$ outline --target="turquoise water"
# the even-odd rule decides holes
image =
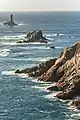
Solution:
[[[18,70],[16,69],[21,69],[34,66],[42,62],[54,57],[57,57],[64,48],[73,44],[78,41],[80,41],[80,12],[29,12],[27,13],[14,13],[13,12],[15,21],[19,24],[19,26],[12,28],[7,26],[3,26],[3,22],[7,20],[10,13],[0,13],[0,65],[0,120],[77,120],[80,116],[79,111],[73,110],[64,102],[62,102],[58,100],[53,97],[55,93],[50,92],[46,91],[46,89],[50,84],[51,83],[47,83],[41,82],[43,83],[36,82],[36,80],[32,78],[28,78],[27,76],[15,75],[13,71]],[[48,39],[49,43],[47,44],[37,44],[39,43],[31,44],[17,44],[17,41],[22,39],[26,34],[29,31],[34,29],[40,29],[43,31],[43,35]],[[56,49],[50,49],[50,46],[55,46]],[[59,36],[56,35],[59,34]]]

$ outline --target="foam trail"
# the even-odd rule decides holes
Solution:
[[[58,46],[54,47],[57,49],[61,49],[65,47]]]
[[[53,92],[49,94],[44,96],[44,98],[51,99],[55,98],[55,96],[60,92]]]
[[[61,36],[65,34],[59,34]]]
[[[58,35],[56,34],[52,34],[54,33],[50,34],[52,33],[48,34],[44,34],[44,36],[49,37],[53,37]]]
[[[44,62],[48,60],[53,59],[53,57],[51,58],[52,57],[48,57],[44,58],[40,58],[35,61],[37,61]]]
[[[28,77],[27,74],[19,74],[14,72],[16,71],[2,71],[2,75],[10,75],[8,76],[12,75],[15,76],[13,75],[18,75],[19,77],[24,78]]]
[[[0,50],[0,56],[4,57],[8,55],[10,52],[10,50],[8,49],[2,49],[4,50]]]
[[[27,35],[23,34],[22,35],[18,35],[14,36],[15,35],[9,36],[10,35],[4,36],[0,36],[0,39],[3,40],[7,40],[5,39],[10,40],[21,40],[22,39]],[[12,32],[10,31],[9,31],[7,32]]]
[[[32,86],[32,88],[35,88],[41,91],[45,91],[45,89],[46,91],[45,86]]]
[[[37,46],[39,47],[35,46],[27,46],[26,49],[42,49],[42,50],[46,49],[50,49],[50,47],[42,46]]]
[[[17,43],[15,42],[1,42],[1,45],[9,45],[14,46],[12,45],[17,45]]]
[[[51,33],[53,34],[49,33],[51,34],[44,34],[44,36],[49,37],[61,36],[65,34],[55,34]]]
[[[15,72],[13,71],[2,71],[2,75],[15,75]]]
[[[51,59],[51,57],[48,57],[44,58],[36,58],[38,59],[34,58],[24,58],[26,59],[20,58],[12,58],[12,60],[16,60],[29,61],[33,61],[40,62],[44,62]],[[53,57],[52,56],[52,58],[53,58]]]

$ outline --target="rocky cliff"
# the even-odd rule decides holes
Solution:
[[[45,62],[41,63],[37,66],[34,66],[34,67],[21,70],[16,70],[15,74],[16,73],[24,73],[29,75],[27,76],[34,77],[39,77],[46,72],[47,72],[48,68],[49,70],[51,66],[55,63],[56,59],[56,58],[52,59],[51,59]]]
[[[60,99],[71,99],[75,98],[75,97],[80,95],[80,42],[79,42],[74,45],[70,47],[64,49],[64,50],[61,54],[57,59],[54,59],[50,61],[49,60],[47,65],[47,62],[43,64],[43,63],[38,66],[35,67],[35,69],[31,68],[29,68],[29,72],[25,72],[27,73],[30,75],[28,76],[35,77],[39,77],[38,80],[45,81],[57,82],[56,90],[59,90],[63,92],[59,92],[56,96],[57,97]],[[79,110],[80,108],[80,99],[78,99],[76,103],[74,99],[74,101],[73,103],[76,107],[77,105]],[[22,71],[18,71],[20,70],[16,71],[16,73],[22,73]],[[23,72],[24,74],[24,71]]]

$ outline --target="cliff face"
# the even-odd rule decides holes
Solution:
[[[44,74],[39,78],[39,80],[48,81],[56,81],[56,82],[60,79],[65,75],[66,71],[68,71],[71,66],[72,68],[72,64],[74,66],[75,63],[75,58],[77,59],[76,56],[77,55],[78,57],[79,50],[80,48],[79,47],[80,43],[77,43],[77,44],[69,48],[66,48],[62,54],[61,54],[59,58],[58,57],[54,65]],[[76,57],[74,58],[73,60],[73,57]]]
[[[78,43],[76,44],[70,48],[68,49],[73,49],[74,53],[72,57],[70,58],[72,59],[67,60],[65,64],[64,64],[60,67],[59,68],[57,71],[57,75],[59,76],[62,75],[60,79],[58,79],[58,83],[57,85],[60,90],[64,90],[56,96],[59,98],[64,99],[70,99],[76,96],[76,95],[80,95],[80,43]]]
[[[48,81],[55,81],[57,82],[57,86],[58,90],[62,90],[62,92],[58,93],[57,96],[58,98],[63,99],[71,99],[77,95],[80,95],[80,43],[78,43],[72,46],[73,47],[66,48],[62,54],[56,61],[54,65],[44,74],[39,78],[39,80]]]
[[[53,59],[52,62],[50,60],[47,65],[46,63],[45,63],[41,65],[37,66],[36,67],[35,72],[33,68],[33,71],[29,72],[29,76],[34,77],[39,77],[38,81],[39,80],[44,81],[49,81],[53,82],[53,81],[57,82],[57,86],[54,88],[57,90],[63,91],[61,92],[60,92],[55,96],[61,99],[71,99],[75,97],[75,96],[79,96],[80,94],[80,42],[77,43],[71,47],[65,49],[57,59]],[[74,100],[73,104],[76,105],[78,104],[78,108],[80,108],[80,98],[79,100],[76,104]],[[21,71],[15,71],[19,73]],[[31,70],[32,70],[32,68],[28,69]],[[38,72],[39,74],[36,73]]]

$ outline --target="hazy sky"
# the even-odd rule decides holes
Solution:
[[[0,11],[80,11],[80,0],[0,0]]]

